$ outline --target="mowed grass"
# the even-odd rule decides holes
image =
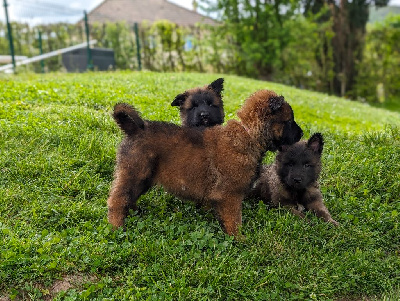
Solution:
[[[0,300],[300,300],[398,300],[400,292],[400,114],[334,97],[275,84],[226,75],[115,72],[111,73],[0,76]],[[123,137],[110,116],[114,103],[127,102],[140,109],[144,118],[179,123],[178,110],[169,105],[175,96],[187,89],[207,84],[221,76],[225,78],[224,100],[227,120],[236,117],[235,112],[250,94],[259,89],[272,89],[284,96],[294,109],[296,119],[305,132],[305,138],[318,131],[324,134],[323,170],[320,183],[326,204],[334,218],[342,224],[336,229],[310,214],[311,224],[297,218],[284,209],[274,209],[261,202],[246,200],[243,206],[243,232],[248,239],[240,244],[224,234],[212,214],[171,196],[158,187],[140,198],[141,213],[132,215],[127,221],[127,231],[112,231],[107,222],[106,202],[114,168],[116,148]],[[264,162],[272,162],[274,154],[268,153]]]

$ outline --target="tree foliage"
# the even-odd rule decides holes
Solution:
[[[259,78],[282,82],[300,87],[314,89],[321,91],[333,91],[333,67],[331,42],[333,37],[331,17],[325,17],[329,11],[326,6],[318,10],[315,14],[303,15],[300,1],[284,0],[273,1],[265,0],[199,0],[203,10],[216,13],[224,23],[219,27],[224,27],[232,40],[232,44],[237,57],[235,71],[238,74]]]
[[[360,98],[365,100],[374,102],[379,101],[383,101],[386,99],[393,99],[400,96],[400,47],[399,43],[400,39],[400,16],[390,16],[384,21],[370,27],[366,36],[366,43],[362,59],[357,66],[359,74],[356,80],[356,86],[354,90],[355,95]]]
[[[282,54],[283,69],[278,72],[275,72],[274,79],[295,86],[320,91],[327,91],[332,92],[333,78],[333,63],[331,41],[333,37],[330,20],[320,24],[317,21],[321,14],[307,18],[298,15],[286,23],[290,33],[290,39]]]
[[[257,0],[253,1],[245,0],[220,0],[216,2],[206,0],[198,2],[208,5],[211,9],[219,11],[221,18],[228,30],[232,35],[233,42],[237,52],[239,61],[237,63],[236,69],[237,73],[257,77],[271,79],[274,71],[284,69],[282,57],[283,51],[287,46],[291,40],[290,33],[290,25],[288,24],[298,8],[297,1],[288,0],[272,1],[267,1]]]
[[[380,6],[386,6],[389,0],[342,0],[338,1],[334,0],[304,0],[305,13],[309,13],[314,14],[318,12],[323,8],[324,4],[329,6],[329,14],[332,18],[333,22],[333,30],[335,34],[332,40],[334,67],[333,89],[336,94],[343,96],[349,93],[353,88],[357,75],[356,62],[361,60],[367,23],[369,15],[369,8],[371,5]]]
[[[283,82],[301,87],[310,88],[343,96],[355,97],[361,93],[361,86],[357,71],[364,72],[360,77],[364,79],[368,72],[368,68],[376,70],[376,63],[369,61],[368,66],[362,67],[363,57],[363,51],[365,47],[366,29],[370,6],[386,6],[389,0],[305,0],[299,1],[279,0],[200,0],[201,9],[216,13],[232,35],[239,58],[237,62],[236,73]],[[386,84],[389,94],[398,92]],[[386,64],[381,54],[378,65]],[[368,99],[376,97],[374,92]],[[370,90],[371,84],[363,89]],[[393,57],[388,61],[397,61]],[[372,49],[366,49],[370,54]],[[381,41],[384,46],[386,41]]]

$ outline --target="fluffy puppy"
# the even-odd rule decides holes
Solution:
[[[217,126],[206,128],[202,131],[191,128],[180,127],[170,123],[144,120],[133,107],[126,104],[117,104],[114,109],[113,117],[125,135],[117,153],[117,160],[113,183],[108,200],[108,221],[116,228],[122,226],[130,208],[136,211],[136,200],[155,184],[161,186],[167,191],[181,198],[190,200],[214,209],[224,231],[230,235],[240,235],[239,230],[242,223],[242,200],[256,178],[258,167],[266,151],[275,151],[282,145],[290,145],[298,141],[302,135],[302,129],[295,123],[293,112],[289,104],[283,98],[272,91],[260,90],[249,97],[237,113],[240,120],[229,120],[225,126]]]
[[[220,78],[203,87],[194,88],[177,95],[170,105],[173,106],[178,106],[180,111],[180,116],[183,126],[188,127],[195,127],[202,128],[222,124],[224,121],[224,114],[222,96],[224,78]]]
[[[290,146],[282,146],[282,150],[279,151],[273,164],[263,166],[260,177],[255,183],[253,190],[253,196],[257,196],[264,200],[271,201],[273,205],[289,207],[293,213],[302,218],[306,216],[300,211],[304,208],[315,213],[315,215],[336,226],[340,224],[333,219],[323,202],[323,198],[319,188],[318,180],[321,170],[321,156],[323,149],[323,137],[320,133],[316,133],[310,137],[308,141],[302,140]]]

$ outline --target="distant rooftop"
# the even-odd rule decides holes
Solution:
[[[90,12],[88,14],[89,23],[100,22],[100,23],[126,21],[128,24],[139,23],[146,20],[152,23],[158,20],[165,19],[181,26],[190,26],[199,23],[214,25],[218,23],[213,19],[202,15],[193,10],[189,10],[166,0],[105,0]]]

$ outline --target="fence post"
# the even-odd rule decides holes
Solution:
[[[142,68],[141,63],[140,46],[139,31],[138,27],[138,23],[136,21],[134,24],[134,29],[136,38],[137,52],[138,70],[139,71],[141,71]]]
[[[92,55],[90,46],[89,41],[89,30],[88,19],[86,11],[84,11],[85,28],[87,44],[87,69],[92,70],[93,70],[93,66]]]
[[[42,37],[40,29],[38,32],[38,41],[40,53],[41,56],[43,54],[42,41]],[[44,70],[44,60],[41,60],[40,63],[41,69],[41,73],[45,73]]]
[[[16,73],[16,67],[14,49],[12,35],[11,25],[9,21],[8,12],[7,8],[8,4],[7,4],[6,0],[4,0],[4,4],[5,14],[7,26],[8,36],[9,42],[9,46],[12,60],[13,68],[14,73]]]

